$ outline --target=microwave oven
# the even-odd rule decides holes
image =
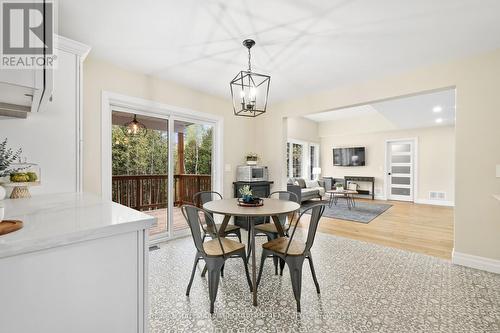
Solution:
[[[268,181],[268,168],[265,166],[246,165],[242,165],[237,167],[237,181],[255,182],[262,181]]]

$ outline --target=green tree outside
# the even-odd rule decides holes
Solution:
[[[112,169],[113,175],[138,175],[151,174],[160,175],[167,174],[168,170],[168,137],[167,133],[162,131],[148,129],[145,135],[133,136],[126,135],[123,126],[117,125],[113,125],[112,132]],[[186,174],[211,174],[213,131],[212,127],[195,124],[186,127],[184,135],[184,161]],[[177,148],[174,152],[175,173],[179,172]]]

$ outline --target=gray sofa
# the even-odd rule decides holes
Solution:
[[[325,192],[325,181],[321,180],[315,181],[317,183],[315,184],[311,181],[307,181],[302,178],[289,178],[287,186],[287,191],[291,192],[296,194],[298,198],[300,203],[316,198],[321,199]]]

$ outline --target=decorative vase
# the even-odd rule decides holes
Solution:
[[[6,195],[6,191],[4,187],[0,185],[0,201],[5,199]]]

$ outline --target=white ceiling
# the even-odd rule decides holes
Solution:
[[[274,0],[142,0],[59,0],[58,27],[61,35],[89,44],[93,47],[92,55],[131,69],[175,81],[206,92],[229,97],[229,82],[238,71],[246,68],[246,51],[240,43],[246,38],[254,38],[257,43],[253,50],[253,66],[255,71],[271,75],[270,103],[363,80],[372,79],[432,63],[440,62],[500,47],[500,0],[426,0],[412,1],[390,0]]]
[[[396,127],[395,128],[402,129],[421,128],[437,126],[445,126],[454,125],[455,121],[455,89],[446,90],[398,98],[370,104],[313,114],[305,116],[305,118],[318,122],[332,121],[349,118],[364,117],[371,115],[380,115]],[[436,107],[440,108],[441,112],[434,112]],[[436,122],[437,119],[441,119],[441,122]]]

